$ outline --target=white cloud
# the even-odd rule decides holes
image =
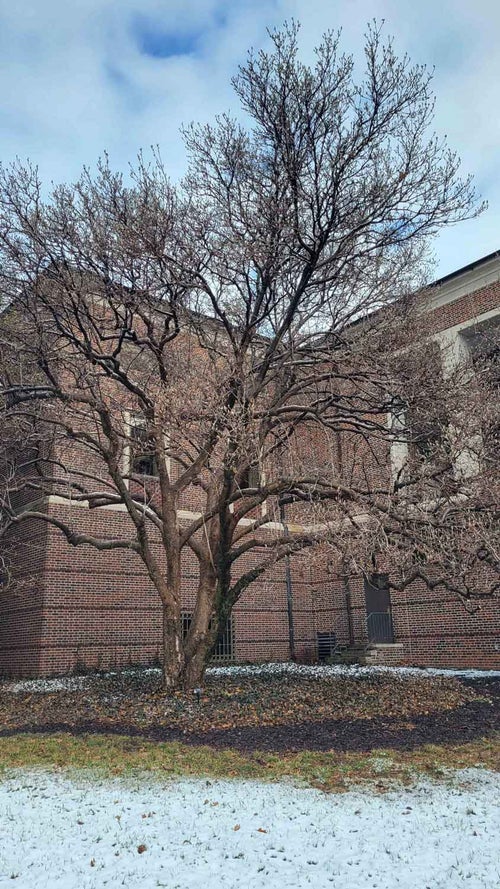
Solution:
[[[497,93],[500,77],[500,55],[495,42],[500,28],[500,4],[495,0],[381,0],[199,0],[71,0],[18,0],[17,4],[2,4],[0,15],[0,152],[3,160],[28,156],[38,164],[44,179],[64,180],[75,177],[83,163],[90,164],[107,148],[115,165],[124,169],[140,148],[158,144],[174,178],[184,169],[184,151],[178,131],[182,122],[210,118],[217,112],[236,106],[229,80],[250,45],[259,46],[266,38],[265,27],[280,24],[292,15],[303,23],[301,39],[305,55],[309,57],[323,30],[342,26],[344,47],[360,57],[365,24],[374,17],[386,20],[386,30],[394,35],[398,52],[408,51],[414,60],[436,66],[435,83],[437,98],[436,130],[449,136],[450,145],[463,157],[464,171],[474,173],[479,190],[490,201],[490,209],[480,218],[442,234],[436,245],[440,273],[446,273],[500,247],[500,179],[496,168],[500,129]],[[154,34],[179,35],[192,53],[167,57],[142,53],[137,31],[138,16]]]

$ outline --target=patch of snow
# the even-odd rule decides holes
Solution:
[[[490,889],[500,882],[500,813],[497,805],[500,788],[500,776],[473,770],[457,773],[453,785],[437,785],[425,782],[412,789],[380,795],[366,789],[335,795],[289,785],[231,781],[184,780],[161,783],[137,777],[134,781],[74,778],[58,773],[17,770],[0,781],[1,841],[0,846],[0,885],[28,889],[88,889],[126,887],[182,889],[214,889],[220,887],[255,889],[275,889],[304,887],[354,889]]]
[[[49,693],[55,691],[67,691],[80,690],[84,688],[94,681],[95,677],[89,676],[80,677],[74,676],[69,677],[53,678],[42,679],[22,680],[15,682],[9,682],[2,686],[4,690],[16,693],[24,692],[43,693]]]
[[[84,676],[71,676],[52,678],[32,679],[6,682],[1,684],[2,690],[14,693],[28,692],[37,693],[48,693],[56,691],[67,691],[80,690],[98,682],[103,679],[120,675],[141,677],[152,674],[160,676],[161,672],[160,668],[155,667],[147,668],[137,667],[139,668],[129,668],[122,671],[109,671],[105,673],[91,674]]]
[[[490,670],[405,667],[350,665],[339,664],[329,665],[305,665],[288,662],[277,662],[275,663],[264,663],[257,665],[237,665],[213,667],[207,670],[208,675],[228,676],[232,675],[279,676],[294,676],[317,679],[334,678],[360,678],[372,675],[390,675],[402,677],[416,677],[437,676],[476,679],[500,678],[500,671]]]
[[[272,662],[250,665],[234,665],[209,667],[206,672],[207,676],[236,676],[275,677],[299,677],[310,679],[346,678],[351,679],[362,678],[373,675],[387,675],[401,678],[438,676],[454,678],[479,679],[500,678],[500,670],[452,669],[405,667],[349,665],[306,665],[289,662]],[[0,687],[4,691],[15,693],[25,692],[38,693],[79,690],[103,679],[120,675],[138,677],[149,675],[160,676],[161,670],[157,667],[142,668],[138,667],[120,671],[111,671],[94,675],[12,681],[1,683]]]

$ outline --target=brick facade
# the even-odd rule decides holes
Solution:
[[[161,612],[158,596],[146,575],[140,558],[132,551],[99,552],[89,546],[70,547],[55,528],[40,522],[20,526],[13,585],[0,598],[0,674],[8,676],[57,675],[80,669],[103,668],[159,661],[161,646]],[[478,613],[470,615],[452,594],[438,588],[431,592],[420,582],[415,582],[404,591],[390,594],[395,644],[379,649],[379,662],[454,667],[500,668],[500,611],[498,600],[486,600]],[[344,578],[334,573],[325,556],[304,553],[290,559],[295,649],[298,660],[313,661],[317,656],[317,633],[334,633],[339,643],[346,646],[367,643],[366,601],[362,577]],[[281,562],[249,587],[234,609],[235,657],[238,661],[285,660],[291,655],[285,562]],[[500,258],[495,255],[438,283],[432,290],[428,316],[437,335],[466,327],[500,312]],[[49,505],[52,514],[68,520],[68,510],[77,529],[96,536],[120,534],[128,515],[116,508],[94,510],[54,502]],[[186,557],[183,566],[185,610],[192,608],[197,574],[195,557]],[[238,570],[247,569],[255,556],[249,554]],[[195,491],[184,508],[196,510]]]

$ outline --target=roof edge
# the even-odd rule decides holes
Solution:
[[[500,249],[499,249],[472,262],[432,282],[427,286],[430,288],[438,287],[459,276],[473,270],[478,267],[491,261],[496,258],[500,258]]]

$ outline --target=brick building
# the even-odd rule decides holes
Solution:
[[[418,580],[401,592],[389,591],[385,575],[341,577],[319,557],[311,558],[307,551],[281,562],[248,588],[234,609],[232,620],[218,649],[217,658],[239,661],[286,660],[293,649],[298,660],[312,660],[330,653],[334,645],[369,650],[369,657],[380,663],[489,668],[500,667],[500,610],[498,600],[486,600],[479,612],[469,615],[452,594],[438,588],[431,592]],[[160,657],[162,616],[158,598],[136,553],[128,551],[99,552],[89,546],[70,547],[55,527],[38,521],[26,521],[16,530],[19,537],[13,570],[16,583],[0,599],[0,675],[16,676],[61,674],[81,668],[100,668],[157,661]],[[500,322],[500,253],[492,254],[433,283],[430,300],[422,310],[428,312],[437,345],[446,349],[446,363],[460,362],[473,350],[478,333]],[[52,516],[74,524],[79,531],[98,537],[113,528],[117,535],[128,518],[118,505],[89,510],[86,505],[68,504],[53,494],[46,505]],[[185,622],[189,621],[196,581],[195,561],[186,557],[183,567]],[[394,472],[404,457],[404,446],[395,444],[389,457]],[[195,500],[185,503],[186,516],[196,512]],[[242,567],[250,567],[255,556],[249,553]]]

